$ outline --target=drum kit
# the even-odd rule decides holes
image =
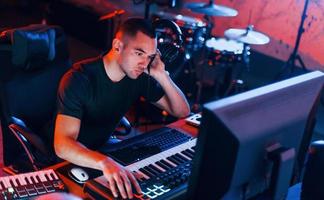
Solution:
[[[226,73],[232,73],[232,67],[241,62],[248,70],[249,66],[250,45],[263,45],[269,43],[270,40],[268,36],[253,29],[252,24],[243,29],[235,28],[230,28],[224,32],[224,38],[217,38],[212,36],[212,30],[214,26],[212,17],[234,17],[238,15],[238,11],[230,7],[215,4],[213,0],[211,0],[207,3],[193,2],[185,4],[185,7],[194,13],[203,14],[204,16],[204,20],[192,17],[164,12],[157,12],[155,16],[172,20],[179,26],[182,32],[184,42],[183,47],[187,61],[193,62],[191,61],[198,58],[198,61],[194,61],[195,69],[194,68],[195,73],[201,72],[204,65],[216,68],[226,68]],[[215,94],[220,97],[224,97],[234,93],[232,91],[237,83],[243,83],[240,79],[240,72],[234,77],[232,76],[223,86],[227,88],[220,94]],[[196,96],[196,103],[201,103],[200,100],[202,84],[205,77],[197,74],[196,81],[198,88]]]

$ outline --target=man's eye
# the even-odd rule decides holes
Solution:
[[[144,54],[141,52],[135,52],[137,56],[142,56]]]

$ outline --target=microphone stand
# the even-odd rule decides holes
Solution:
[[[301,18],[301,22],[299,27],[297,36],[294,49],[292,53],[287,61],[279,73],[276,78],[276,80],[278,80],[283,76],[285,71],[288,70],[288,77],[290,77],[294,71],[297,66],[296,65],[296,60],[299,61],[299,62],[301,66],[304,71],[307,71],[307,69],[301,57],[298,53],[298,50],[300,42],[302,35],[304,32],[305,31],[304,26],[305,19],[307,18],[307,10],[309,2],[309,0],[305,0],[305,2],[303,12]]]

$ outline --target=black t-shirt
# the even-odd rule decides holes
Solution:
[[[148,101],[155,102],[159,100],[164,94],[163,90],[155,80],[145,73],[141,74],[137,79],[131,79],[127,76],[118,82],[112,82],[106,73],[101,55],[100,57],[89,59],[76,64],[63,77],[60,83],[58,94],[58,114],[62,114],[75,117],[81,120],[81,125],[79,135],[77,140],[86,146],[91,149],[97,149],[107,141],[118,123],[129,109],[132,103],[142,96]]]

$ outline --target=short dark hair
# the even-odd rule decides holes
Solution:
[[[135,37],[136,35],[139,31],[143,33],[151,38],[156,38],[155,28],[154,27],[151,20],[140,18],[129,18],[122,24],[121,24],[116,33],[116,37],[118,34],[127,35],[125,36]]]

